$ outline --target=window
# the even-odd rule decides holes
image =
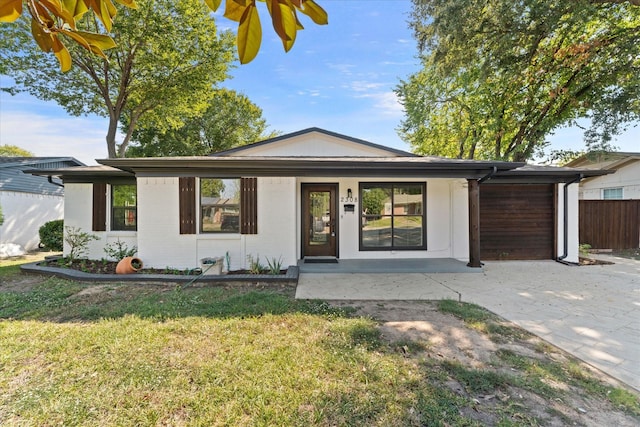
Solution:
[[[240,233],[240,179],[201,178],[200,181],[200,203],[201,213],[200,222],[201,226],[200,229],[202,233]]]
[[[124,230],[137,231],[137,198],[136,185],[111,185],[111,230]]]
[[[602,194],[604,200],[619,200],[623,199],[623,189],[622,187],[618,187],[616,188],[607,188],[603,189]]]
[[[360,239],[360,250],[407,250],[426,249],[425,190],[425,183],[362,183],[360,187],[360,197],[362,209],[361,216]]]

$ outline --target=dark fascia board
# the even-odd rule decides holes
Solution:
[[[113,159],[98,160],[99,163],[133,173],[137,176],[194,176],[227,177],[250,176],[337,177],[437,177],[477,179],[483,177],[495,168],[499,171],[506,171],[525,165],[521,163],[477,161],[421,157],[334,157],[206,157],[145,158]]]
[[[312,127],[284,135],[282,135],[262,141],[210,154],[210,156],[227,156],[236,154],[250,148],[258,147],[306,134],[315,132],[324,134],[335,138],[342,139],[369,147],[378,149],[393,153],[403,157],[419,157],[418,155],[405,151],[377,144],[364,140],[333,132],[316,127]]]
[[[497,173],[487,183],[558,183],[563,183],[571,181],[580,176],[583,178],[588,178],[615,173],[615,170],[587,169],[562,167],[552,167],[544,166],[540,167],[532,166],[526,166],[521,168]]]
[[[55,169],[33,169],[22,171],[25,173],[39,176],[56,177],[61,179],[65,182],[74,183],[88,183],[101,182],[128,183],[130,182],[135,183],[135,176],[133,173],[116,168],[101,165],[99,166],[85,166],[65,168]]]

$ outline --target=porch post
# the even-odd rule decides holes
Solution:
[[[469,262],[466,266],[480,268],[481,267],[480,254],[480,233],[479,229],[480,223],[480,210],[479,187],[479,182],[474,179],[468,179],[468,196],[469,218]]]

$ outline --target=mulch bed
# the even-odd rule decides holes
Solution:
[[[119,262],[103,260],[89,260],[85,259],[75,260],[71,262],[65,259],[58,259],[44,261],[44,265],[51,267],[63,268],[67,268],[87,273],[100,274],[116,274],[116,267]],[[168,268],[163,269],[145,268],[138,271],[138,274],[156,274],[194,276],[201,274],[201,268],[187,269]],[[252,274],[252,272],[245,270],[234,270],[226,273],[226,275],[243,275]],[[280,270],[281,275],[286,274],[286,270]],[[260,274],[270,274],[270,271],[264,271]]]
[[[614,264],[613,262],[601,260],[593,259],[589,258],[579,257],[579,264],[582,265],[610,265]]]

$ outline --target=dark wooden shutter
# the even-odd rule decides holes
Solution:
[[[241,178],[241,204],[240,208],[241,214],[241,234],[258,234],[257,225],[257,178],[253,177],[254,178]]]
[[[195,177],[179,177],[179,206],[180,228],[180,234],[196,234],[196,190],[195,192],[196,181]]]
[[[92,231],[106,231],[107,205],[107,183],[94,183],[93,186]]]

